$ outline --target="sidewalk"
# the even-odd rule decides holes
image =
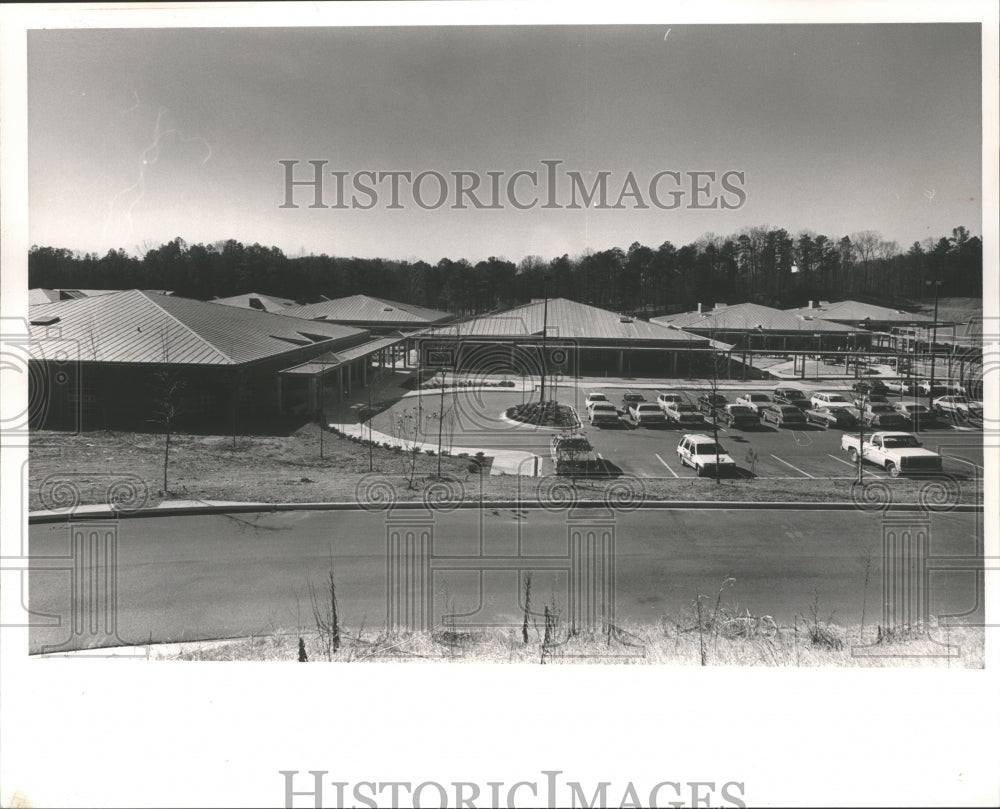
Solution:
[[[538,476],[542,466],[542,460],[540,456],[524,451],[473,448],[456,446],[452,447],[444,446],[452,457],[466,452],[471,459],[480,452],[493,458],[490,475],[517,475]],[[406,449],[415,447],[421,451],[430,450],[437,451],[438,447],[437,443],[416,442],[394,437],[376,430],[369,430],[367,424],[351,423],[331,423],[330,426],[349,436],[372,440],[379,444],[386,443]]]

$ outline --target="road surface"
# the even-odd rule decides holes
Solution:
[[[859,620],[865,594],[863,550],[871,546],[874,556],[866,613],[868,623],[878,619],[881,601],[880,557],[883,527],[880,514],[855,511],[647,509],[613,515],[587,509],[571,515],[534,508],[518,511],[485,507],[434,515],[434,556],[480,554],[512,556],[566,556],[568,524],[613,524],[615,535],[615,602],[618,621],[681,618],[698,594],[710,595],[712,605],[725,577],[737,580],[723,595],[724,603],[789,622],[818,598],[821,616],[843,623]],[[386,614],[386,522],[413,519],[415,512],[296,511],[279,513],[124,519],[119,522],[117,562],[117,633],[121,643],[165,642],[239,636],[312,627],[308,583],[321,587],[332,564],[342,620],[350,628],[381,626]],[[983,606],[976,596],[977,537],[981,537],[982,513],[932,514],[930,555],[972,557],[963,571],[931,573],[931,613],[969,613],[981,619]],[[473,614],[459,623],[521,622],[517,572],[476,570],[437,570],[433,573],[434,619],[437,624],[445,611]],[[59,625],[31,629],[31,649],[84,642],[70,630],[71,571],[64,569],[36,569],[31,571],[29,605],[34,612],[58,617]],[[37,567],[60,566],[53,558],[68,555],[70,528],[65,524],[37,524],[30,527],[31,557],[48,560]],[[568,600],[564,570],[534,571],[532,601],[538,609],[551,600],[564,610]]]

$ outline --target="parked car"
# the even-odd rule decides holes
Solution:
[[[706,475],[714,475],[717,467],[720,474],[733,474],[736,469],[736,463],[723,447],[719,445],[709,436],[700,434],[685,434],[681,439],[677,448],[677,454],[682,466],[687,465],[693,467],[699,476]]]
[[[860,395],[854,398],[853,402],[854,408],[862,409],[865,404],[880,404],[891,405],[890,401],[887,396],[879,394],[872,394],[868,395]]]
[[[596,454],[586,437],[581,434],[556,434],[550,441],[550,453],[556,474],[588,474],[592,468],[596,468],[597,461]]]
[[[773,404],[760,409],[761,422],[765,424],[772,423],[778,427],[802,427],[806,425],[806,419],[802,410],[793,405],[787,405]]]
[[[860,412],[862,423],[868,427],[876,427],[882,429],[905,429],[910,426],[907,418],[890,405],[877,403],[875,404],[867,404]]]
[[[852,429],[858,427],[858,420],[855,414],[845,407],[829,406],[808,409],[804,413],[807,423],[817,425],[827,429],[831,427],[844,430]]]
[[[914,386],[916,391],[925,396],[941,396],[949,394],[950,391],[942,384],[940,380],[936,380],[932,389],[929,380],[923,379],[915,381]]]
[[[773,403],[771,397],[765,394],[759,393],[749,393],[737,398],[735,403],[743,405],[752,409],[759,414],[760,409]]]
[[[926,473],[933,473],[942,471],[942,458],[938,454],[922,448],[918,439],[910,433],[881,431],[874,433],[861,444],[857,435],[846,433],[842,436],[842,450],[849,453],[852,463],[857,463],[859,454],[864,459],[882,467],[893,477],[897,477],[901,474]]]
[[[885,383],[881,380],[873,377],[868,377],[854,382],[851,389],[856,393],[861,395],[874,393],[884,395],[888,390]]]
[[[956,417],[962,420],[972,418],[982,419],[983,412],[981,407],[963,395],[946,395],[933,400],[932,405],[937,414]]]
[[[760,426],[760,420],[759,416],[755,410],[744,405],[736,404],[727,404],[720,414],[722,421],[728,426],[743,430],[752,428],[756,428]]]
[[[916,426],[933,424],[937,422],[937,418],[935,412],[923,404],[913,401],[900,401],[894,405],[895,409],[902,415],[909,419],[912,424]]]
[[[585,401],[585,405],[588,411],[596,403],[610,403],[605,394],[598,392],[589,392]]]
[[[812,394],[810,401],[813,408],[828,406],[835,406],[848,407],[852,404],[850,400],[840,393],[828,391],[817,391]]]
[[[727,398],[723,394],[709,393],[699,397],[697,401],[698,408],[705,414],[710,417],[714,414],[718,414],[722,410],[728,402]]]
[[[661,409],[665,409],[668,405],[676,403],[687,403],[687,398],[682,394],[674,392],[667,392],[665,393],[660,393],[657,397],[657,402],[661,407]]]
[[[704,424],[704,420],[702,414],[692,405],[685,403],[671,403],[662,410],[666,420],[680,427],[700,426]]]
[[[805,396],[804,392],[797,388],[791,387],[777,387],[773,393],[773,399],[774,403],[779,404],[792,405],[804,410],[810,407],[809,399]]]
[[[913,392],[914,387],[913,383],[905,379],[900,378],[896,379],[889,379],[885,380],[885,385],[890,391],[905,395]]]
[[[628,415],[637,426],[661,426],[666,424],[666,417],[662,409],[657,404],[652,402],[643,401],[631,404],[627,412]]]
[[[631,405],[647,401],[645,397],[639,393],[629,392],[624,395],[623,399],[622,408],[627,414],[631,406]]]
[[[603,402],[598,401],[588,405],[588,412],[590,424],[594,426],[618,426],[622,424],[619,410],[611,403],[607,401]]]

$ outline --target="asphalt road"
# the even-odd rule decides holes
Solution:
[[[800,430],[763,426],[747,431],[719,427],[720,444],[730,453],[738,465],[738,475],[761,479],[818,479],[853,478],[856,471],[841,448],[841,430],[812,427]],[[675,451],[682,431],[669,427],[633,427],[624,421],[614,428],[591,427],[586,421],[585,397],[591,390],[604,393],[611,402],[619,406],[625,390],[560,386],[558,401],[573,405],[585,423],[583,430],[597,453],[613,470],[640,477],[668,479],[697,476],[693,469],[681,466]],[[549,442],[554,431],[509,423],[502,418],[504,410],[523,401],[531,393],[481,392],[460,391],[444,395],[445,426],[441,445],[524,450],[543,457],[542,474],[551,474],[553,470],[549,455]],[[944,458],[944,472],[962,481],[983,477],[983,430],[963,424],[943,424],[919,432],[925,447],[940,452]],[[436,443],[442,402],[437,396],[406,397],[373,420],[374,428],[390,435],[402,415],[407,429],[414,432],[418,423],[422,426],[416,440]],[[770,392],[776,385],[772,382],[758,388],[726,389],[723,393],[731,403],[746,391]],[[685,389],[681,386],[660,389],[682,392],[692,404],[706,391]],[[866,474],[874,478],[889,477],[875,466],[866,463]],[[712,434],[710,420],[693,432]],[[653,402],[657,391],[636,388]],[[807,395],[823,386],[800,385]]]
[[[737,580],[724,592],[724,603],[789,622],[818,598],[821,615],[843,623],[858,620],[867,594],[867,621],[877,620],[881,599],[879,565],[882,531],[881,514],[856,511],[646,509],[613,515],[586,510],[570,519],[565,512],[485,508],[436,514],[434,530],[434,558],[459,555],[484,555],[566,556],[568,522],[613,523],[615,534],[615,602],[618,619],[653,621],[665,615],[682,619],[699,593],[714,601],[725,577]],[[356,510],[129,519],[120,520],[116,571],[118,640],[122,643],[208,639],[311,627],[309,582],[320,587],[333,564],[342,619],[348,627],[379,627],[386,614],[386,520],[413,518],[413,511],[394,517]],[[516,571],[441,570],[433,572],[434,620],[439,622],[444,612],[469,613],[458,625],[521,621]],[[969,613],[982,619],[983,605],[977,598],[975,557],[982,519],[980,512],[932,515],[930,555],[972,557],[959,571],[930,573],[931,613]],[[70,634],[71,571],[51,569],[51,560],[32,569],[29,605],[34,612],[58,617],[61,625],[31,629],[31,650],[63,644],[93,645],[93,636]],[[32,558],[66,556],[71,532],[66,524],[37,524],[29,528]],[[535,570],[532,600],[537,609],[551,600],[565,610],[568,600],[565,571]],[[863,550],[872,547],[875,565],[866,594]]]

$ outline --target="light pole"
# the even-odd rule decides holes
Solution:
[[[547,357],[546,349],[547,333],[547,273],[543,272],[543,315],[541,371],[540,402],[543,414],[545,411],[545,392]]]
[[[932,408],[933,404],[936,346],[939,294],[940,287],[943,282],[940,278],[935,280],[929,280],[924,283],[928,286],[933,286],[935,296],[933,322],[932,325],[932,337],[930,346],[931,358],[929,387],[928,390],[928,409]]]

